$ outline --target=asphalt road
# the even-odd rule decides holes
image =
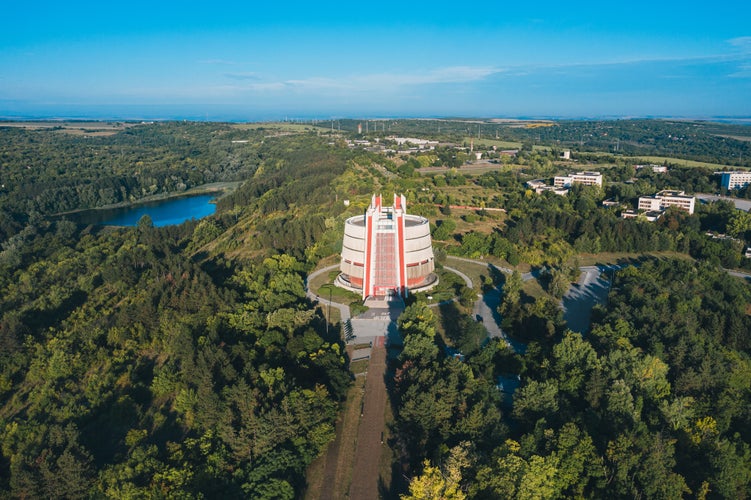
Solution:
[[[591,313],[595,304],[605,304],[610,287],[610,282],[600,274],[607,269],[594,266],[580,267],[581,274],[577,283],[570,286],[562,300],[562,305],[565,319],[570,330],[584,334],[589,330],[591,321]]]
[[[314,279],[321,274],[329,272],[334,269],[338,269],[340,264],[336,264],[319,269],[309,274],[304,283],[307,297],[312,301],[318,301],[319,304],[326,305],[339,309],[342,323],[345,322],[351,318],[350,309],[348,304],[343,304],[331,301],[324,297],[320,297],[311,292],[308,286],[309,281]]]
[[[740,210],[747,211],[751,210],[751,200],[742,199],[724,196],[721,196],[704,193],[696,193],[695,196],[698,199],[706,201],[716,201],[720,200],[729,201],[735,204],[735,208]]]

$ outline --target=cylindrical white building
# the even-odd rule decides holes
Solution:
[[[362,290],[363,298],[395,295],[406,296],[408,289],[420,288],[434,281],[434,260],[428,220],[424,217],[406,214],[406,200],[404,196],[394,196],[394,206],[383,206],[381,196],[374,195],[370,206],[364,215],[348,218],[345,223],[339,281],[347,287]]]

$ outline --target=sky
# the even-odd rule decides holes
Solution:
[[[348,117],[549,117],[572,118],[627,117],[751,117],[751,2],[738,0],[593,2],[553,1],[396,2],[201,1],[54,2],[7,2],[0,15],[0,117],[71,118],[255,120]]]

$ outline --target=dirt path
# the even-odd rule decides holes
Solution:
[[[383,443],[382,439],[385,422],[384,414],[387,401],[387,395],[384,378],[386,367],[386,350],[383,342],[384,338],[380,337],[373,345],[366,381],[362,415],[359,427],[352,479],[348,497],[355,500],[374,499],[379,499],[378,483],[379,475],[379,466]]]
[[[329,446],[326,456],[322,479],[318,487],[318,494],[312,491],[305,497],[311,500],[330,500],[344,498],[347,494],[352,476],[357,435],[360,418],[360,409],[363,396],[365,378],[358,376],[355,383],[351,389],[348,401],[337,425],[337,433],[335,441]]]
[[[344,421],[337,423],[337,429],[336,438],[333,443],[329,446],[327,453],[323,480],[319,499],[332,499],[337,497],[337,476],[342,476],[338,466],[338,461],[341,451],[342,431],[341,426],[346,425]]]

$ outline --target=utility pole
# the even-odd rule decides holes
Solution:
[[[328,337],[328,325],[330,322],[330,312],[332,296],[332,289],[330,285],[329,290],[329,298],[327,312],[326,332]]]

